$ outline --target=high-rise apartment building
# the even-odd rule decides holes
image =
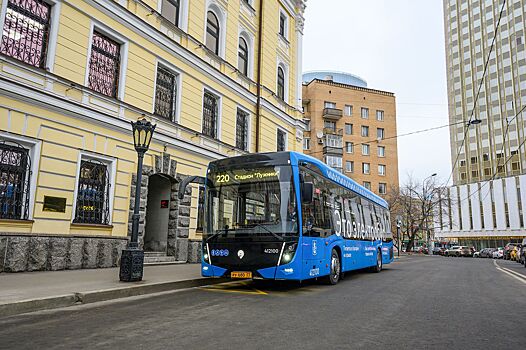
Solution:
[[[115,265],[129,237],[136,186],[140,186],[140,245],[153,256],[161,255],[165,260],[198,261],[200,253],[200,239],[203,228],[203,187],[195,185],[179,201],[178,184],[187,176],[205,176],[209,161],[250,152],[301,151],[304,126],[301,99],[301,60],[305,0],[90,0],[2,0],[0,10],[1,41],[0,46],[0,271],[50,270],[104,267]],[[136,182],[137,153],[134,148],[130,122],[144,117],[157,125],[149,151],[145,154],[142,182]]]
[[[453,166],[453,182],[444,212],[437,224],[438,236],[458,239],[462,243],[480,246],[496,246],[510,240],[517,240],[525,235],[526,202],[526,152],[523,143],[526,139],[525,116],[522,110],[526,105],[526,75],[525,22],[526,0],[444,0],[445,29],[450,127],[451,147]]]
[[[305,115],[309,127],[304,136],[304,152],[323,161],[379,195],[385,195],[392,187],[399,188],[397,147],[396,134],[396,105],[394,93],[366,88],[367,84],[363,79],[347,73],[324,71],[318,71],[303,74],[303,103]]]

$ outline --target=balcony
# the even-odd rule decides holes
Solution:
[[[342,157],[343,155],[343,147],[328,146],[324,146],[323,149],[323,155],[336,156]]]
[[[343,116],[343,111],[342,109],[330,108],[324,108],[323,113],[323,118],[328,119],[334,120],[338,120],[342,118]]]
[[[325,128],[323,130],[324,135],[334,135],[343,136],[343,129]]]

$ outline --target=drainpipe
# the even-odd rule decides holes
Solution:
[[[260,150],[260,125],[261,103],[261,73],[262,59],[262,55],[263,19],[263,0],[259,0],[259,16],[258,39],[258,46],[257,69],[257,92],[256,115],[256,135],[255,150],[257,154]]]

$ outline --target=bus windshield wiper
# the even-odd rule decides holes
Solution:
[[[207,242],[211,240],[211,239],[216,237],[220,235],[220,234],[227,233],[230,231],[234,230],[232,229],[221,229],[223,230],[218,230],[213,234],[209,236],[206,240]]]
[[[261,224],[257,224],[257,223],[252,227],[260,227],[262,228],[269,233],[280,240],[284,240],[285,239],[281,236],[275,233],[263,225]]]

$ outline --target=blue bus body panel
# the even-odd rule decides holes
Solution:
[[[393,262],[393,242],[373,241],[365,241],[354,239],[348,239],[335,235],[325,238],[303,236],[302,225],[300,225],[300,235],[297,249],[293,259],[289,264],[260,269],[256,271],[265,279],[304,280],[325,276],[329,274],[331,253],[333,249],[337,249],[341,255],[342,272],[376,266],[376,255],[379,248],[381,252],[383,265]],[[299,187],[299,173],[298,164],[303,161],[316,165],[325,177],[376,204],[388,210],[387,201],[361,186],[353,180],[332,169],[318,159],[297,152],[289,152],[291,165],[296,186],[296,196],[297,204],[301,202]],[[208,264],[202,260],[202,277],[225,277],[226,269]],[[300,209],[299,215],[300,221],[302,213]]]

